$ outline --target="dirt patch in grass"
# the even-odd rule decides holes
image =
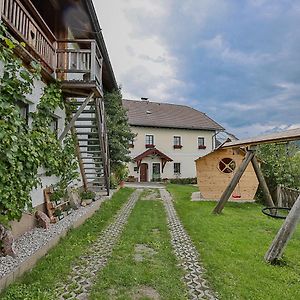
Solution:
[[[146,189],[143,193],[141,197],[141,200],[146,200],[144,201],[151,200],[161,200],[160,195],[158,189]]]
[[[157,252],[153,249],[147,245],[143,244],[136,244],[135,247],[134,260],[138,262],[140,262],[146,259],[148,259],[155,255]]]
[[[134,300],[138,300],[148,298],[146,299],[153,300],[157,300],[161,299],[160,295],[154,288],[147,286],[141,286],[136,289],[137,290],[133,293],[132,298]]]

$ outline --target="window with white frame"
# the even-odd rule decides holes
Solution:
[[[148,135],[148,133],[145,137],[145,144],[148,145],[154,145],[154,135]]]
[[[181,163],[174,163],[173,167],[174,165],[174,174],[176,175],[180,175],[181,173]]]
[[[181,141],[181,136],[174,136],[173,141],[173,146],[175,149],[178,148],[182,148]]]
[[[204,137],[198,137],[197,144],[198,142],[198,149],[205,149],[206,148],[205,144],[205,140]]]

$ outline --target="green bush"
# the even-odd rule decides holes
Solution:
[[[80,193],[80,196],[82,200],[93,199],[94,199],[96,195],[95,192],[91,191],[84,191]]]
[[[197,184],[197,179],[196,177],[194,178],[178,178],[170,179],[170,183],[177,184]]]

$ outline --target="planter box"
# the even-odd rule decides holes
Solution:
[[[173,145],[173,148],[176,149],[180,149],[184,146],[180,145]]]
[[[206,146],[204,145],[200,145],[199,144],[198,149],[206,149]]]
[[[154,148],[156,146],[153,144],[145,144],[145,147],[148,148]]]

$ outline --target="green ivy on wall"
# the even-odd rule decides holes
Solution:
[[[62,145],[58,140],[56,134],[50,129],[50,125],[53,120],[53,114],[56,108],[64,109],[64,103],[59,83],[53,83],[46,86],[35,113],[31,113],[32,125],[28,125],[26,119],[21,115],[18,103],[27,104],[26,95],[31,95],[35,79],[40,79],[40,65],[32,62],[30,71],[24,67],[21,60],[14,55],[14,48],[23,46],[7,36],[5,28],[0,23],[0,60],[3,64],[3,73],[0,79],[1,92],[0,97],[0,217],[0,223],[5,223],[11,220],[20,219],[24,208],[31,207],[31,201],[30,192],[41,183],[38,174],[39,167],[45,168],[47,176],[55,175],[60,177],[59,188],[65,189],[69,182],[78,177],[74,140],[71,134],[67,135]]]

